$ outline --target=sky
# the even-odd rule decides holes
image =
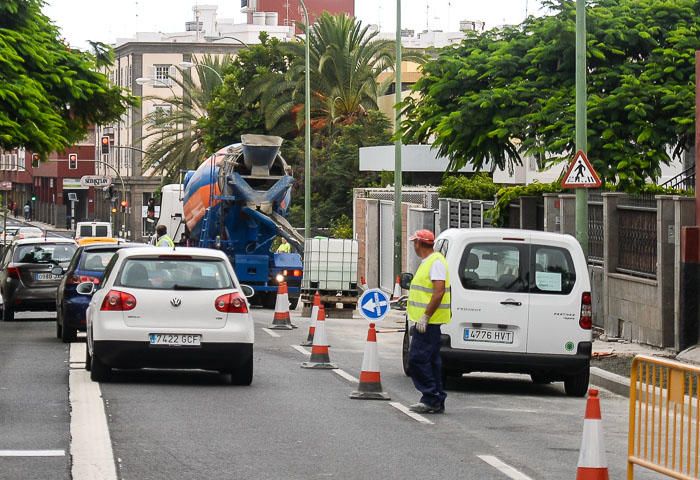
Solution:
[[[221,18],[233,18],[244,24],[244,14],[240,13],[240,0],[46,0],[44,11],[62,30],[62,34],[73,47],[88,48],[87,40],[113,43],[117,38],[132,37],[136,31],[167,32],[183,32],[185,22],[193,19],[192,8],[196,3],[219,5],[217,14]],[[402,0],[402,26],[420,31],[426,28],[457,31],[461,20],[485,20],[487,29],[504,23],[517,24],[525,18],[526,9],[531,16],[541,13],[540,0]],[[382,31],[394,31],[396,12],[395,8],[396,2],[392,0],[355,0],[355,16],[363,22],[380,25]]]

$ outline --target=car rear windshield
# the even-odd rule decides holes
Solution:
[[[107,265],[116,252],[116,250],[110,250],[108,251],[89,251],[83,254],[78,269],[83,270],[97,271],[101,272],[104,271]]]
[[[224,261],[216,259],[212,260],[198,259],[170,259],[130,258],[125,261],[120,271],[119,276],[115,284],[126,287],[167,290],[212,290],[233,288],[232,280]]]
[[[58,264],[67,264],[71,259],[77,247],[71,244],[57,244],[43,243],[41,244],[30,244],[20,245],[16,248],[13,261],[17,263],[28,263],[41,264],[45,263]]]

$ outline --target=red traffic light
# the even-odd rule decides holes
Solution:
[[[120,204],[121,204],[122,207],[127,207],[128,203],[126,200],[122,200]]]
[[[109,136],[105,135],[104,134],[101,138],[101,153],[104,155],[108,155],[110,152],[110,147],[111,141]]]

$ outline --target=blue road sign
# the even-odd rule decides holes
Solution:
[[[359,300],[359,312],[364,318],[370,321],[380,321],[387,315],[390,310],[390,299],[386,293],[379,289],[370,289],[363,293]]]

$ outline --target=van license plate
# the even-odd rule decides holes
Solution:
[[[153,333],[149,335],[150,344],[160,346],[201,346],[201,335],[189,334],[157,334]]]
[[[510,331],[487,329],[471,329],[467,328],[464,332],[464,340],[468,342],[475,342],[498,343],[513,344],[514,332]]]

